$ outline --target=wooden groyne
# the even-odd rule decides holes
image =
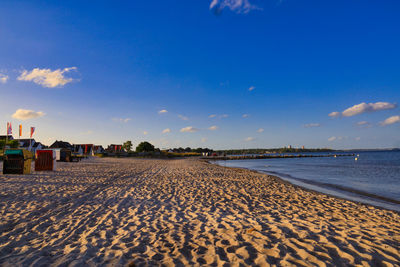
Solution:
[[[284,154],[286,155],[240,155],[234,156],[236,155],[228,156],[214,156],[202,157],[202,159],[213,160],[236,160],[255,159],[264,159],[285,158],[302,158],[323,157],[353,157],[356,155],[354,154],[332,154],[316,155],[304,154],[290,155]]]

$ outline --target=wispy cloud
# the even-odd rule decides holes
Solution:
[[[328,116],[332,117],[333,118],[340,117],[341,113],[339,112],[331,112],[331,114],[330,112]]]
[[[327,138],[329,139],[327,140],[331,142],[336,140],[338,138],[335,136],[331,136],[333,137]]]
[[[361,137],[355,137],[355,141],[360,141],[361,139]]]
[[[76,67],[69,67],[71,68],[57,69],[56,70],[46,69],[34,68],[32,71],[24,70],[18,78],[18,80],[23,81],[31,81],[35,83],[44,87],[52,88],[57,87],[61,87],[75,80],[74,79],[65,77],[64,74],[72,70],[76,70]]]
[[[3,83],[4,84],[8,81],[9,77],[9,76],[4,74],[0,74],[0,83]]]
[[[89,135],[93,134],[93,131],[91,130],[89,130],[85,132],[81,132],[80,135]]]
[[[202,143],[206,143],[207,142],[207,138],[203,138],[205,137],[201,138],[201,141]]]
[[[169,112],[168,111],[164,109],[162,110],[161,110],[157,113],[162,114]]]
[[[356,124],[358,127],[362,127],[367,128],[372,126],[371,123],[370,123],[367,121],[359,121],[361,122],[357,122]]]
[[[187,126],[189,127],[185,127],[180,130],[180,132],[188,132],[193,133],[198,131],[200,130],[191,126]]]
[[[249,116],[249,114],[244,114],[243,113],[242,118],[248,118]]]
[[[238,13],[247,13],[253,10],[262,9],[252,4],[247,0],[212,0],[209,7],[211,11],[213,9],[216,14],[220,14],[221,13],[223,9],[227,8],[232,11]]]
[[[168,128],[164,129],[162,132],[163,134],[168,133],[170,133],[172,131]]]
[[[113,118],[112,120],[115,122],[127,123],[128,122],[132,119],[130,118]]]
[[[40,111],[37,112],[32,110],[19,109],[11,116],[14,118],[20,120],[25,120],[37,118],[41,117],[45,115],[46,114]]]
[[[252,86],[248,88],[249,91],[253,91],[255,88],[256,87]]]
[[[220,119],[229,117],[229,115],[227,114],[223,114],[219,115],[215,114],[212,114],[207,117],[209,118],[216,118],[216,117],[220,118]]]
[[[345,137],[339,136],[335,137],[337,136],[333,136],[329,138],[328,137],[328,141],[332,142],[335,141],[339,141],[345,139]]]
[[[179,114],[178,117],[183,120],[185,121],[189,120],[189,118],[185,116]]]
[[[359,104],[358,104],[351,107],[347,109],[342,112],[333,112],[329,114],[329,116],[334,117],[344,116],[345,117],[349,117],[361,114],[368,112],[374,112],[378,111],[383,110],[393,109],[397,107],[397,104],[393,103],[384,102],[368,103],[368,104],[364,102]]]
[[[256,139],[253,137],[248,137],[244,139],[246,140],[244,141],[249,142],[253,141]]]
[[[262,128],[260,128],[256,131],[259,133],[265,132],[264,131],[264,129]]]
[[[218,126],[212,126],[208,128],[209,130],[214,131],[218,129]]]
[[[318,127],[322,126],[318,123],[307,123],[309,124],[304,124],[303,127],[306,128]]]
[[[400,116],[398,115],[394,116],[392,116],[388,118],[381,122],[380,123],[381,126],[385,126],[390,125],[395,123],[399,123],[400,121]]]

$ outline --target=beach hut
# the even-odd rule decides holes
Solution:
[[[44,149],[40,150],[36,150],[35,170],[36,171],[55,171],[56,169],[56,151],[51,149]]]
[[[4,152],[3,170],[3,174],[30,174],[31,172],[32,153],[26,150],[22,149],[9,149]]]
[[[65,162],[71,162],[72,152],[71,150],[67,149],[61,149],[60,154],[60,161]]]
[[[50,150],[54,150],[56,155],[56,161],[60,161],[61,157],[61,148],[55,148]]]
[[[50,150],[54,150],[56,154],[56,161],[66,162],[70,162],[71,160],[71,154],[72,154],[71,150],[63,148],[53,148]]]

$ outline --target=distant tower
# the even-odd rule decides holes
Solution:
[[[293,147],[290,145],[289,144],[287,148],[290,149]]]
[[[305,148],[303,144],[302,148],[304,151]]]

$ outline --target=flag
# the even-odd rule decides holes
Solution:
[[[22,125],[19,125],[19,137],[23,136],[22,135]]]
[[[10,122],[8,122],[7,125],[7,135],[12,135],[12,126]]]
[[[35,127],[31,127],[30,139],[31,138],[32,138],[33,135],[35,131]]]

